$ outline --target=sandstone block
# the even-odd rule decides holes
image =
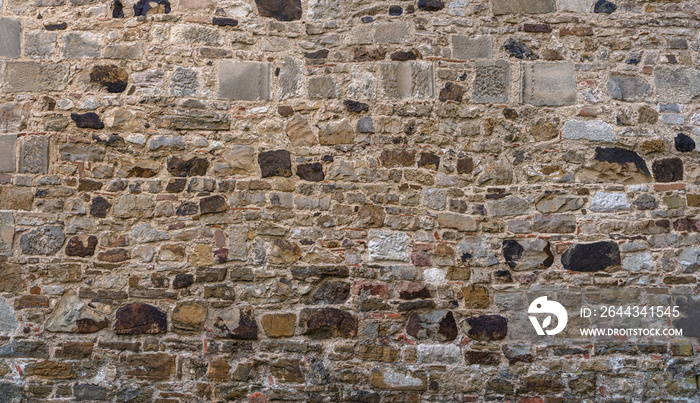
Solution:
[[[243,61],[220,61],[218,71],[218,99],[245,100],[271,100],[271,76],[272,72],[271,65],[267,63]]]
[[[294,334],[295,325],[297,317],[292,313],[287,314],[269,314],[262,316],[261,323],[267,336],[275,338],[280,337],[292,337]]]
[[[459,35],[451,35],[452,49],[452,57],[458,59],[479,59],[492,57],[493,42],[491,36],[485,35],[471,37]]]
[[[472,99],[476,103],[500,103],[508,101],[510,86],[510,68],[509,63],[505,60],[500,60],[493,62],[476,62],[476,73],[473,85]]]
[[[63,89],[69,72],[69,65],[66,63],[51,63],[7,61],[4,68],[3,89],[8,92],[58,91]]]
[[[21,53],[21,23],[19,19],[4,18],[0,18],[0,59],[11,59],[19,57]]]
[[[4,135],[0,135],[0,173],[9,172],[15,172],[16,168],[16,149],[17,135],[12,134],[8,135],[2,134]]]
[[[99,58],[101,54],[101,37],[96,34],[84,32],[70,32],[61,36],[62,48],[61,58],[65,60],[66,59]]]
[[[411,61],[409,62],[398,62],[384,63],[380,65],[380,74],[382,78],[382,86],[385,96],[389,98],[408,99],[414,99],[431,98],[435,96],[434,83],[434,71],[432,63],[421,61]]]
[[[554,12],[556,8],[555,0],[492,0],[492,10],[494,15],[513,14],[538,14]]]
[[[533,62],[533,63],[522,63],[522,99],[524,103],[540,106],[555,106],[570,105],[576,103],[576,82],[574,76],[574,68],[572,63],[568,62]]]

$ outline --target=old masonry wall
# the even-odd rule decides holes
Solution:
[[[700,397],[700,294],[700,163],[696,144],[700,139],[700,4],[694,0],[353,0],[140,0],[0,0],[0,395],[3,402],[55,402],[338,401],[697,402]],[[527,316],[529,303],[543,294],[565,306],[570,316],[566,330],[555,336],[537,336]],[[679,307],[680,317],[594,319],[579,316],[581,306],[646,305]],[[578,329],[601,326],[682,328],[683,337],[582,337]]]

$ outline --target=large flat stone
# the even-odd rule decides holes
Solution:
[[[28,62],[13,61],[5,64],[2,86],[5,92],[57,91],[63,89],[68,75],[69,67],[68,63],[50,63]]]
[[[62,35],[61,39],[62,43],[62,59],[100,58],[100,47],[101,37],[96,34],[84,32],[73,32]]]
[[[626,101],[636,101],[643,100],[651,94],[651,86],[647,81],[635,76],[616,73],[612,73],[609,78],[606,84],[606,88],[610,94],[611,98]]]
[[[398,44],[407,42],[410,38],[409,24],[405,22],[386,22],[386,23],[378,23],[375,29],[374,39],[376,43],[387,44]]]
[[[535,62],[531,63],[523,63],[522,67],[523,71],[522,80],[522,99],[524,103],[540,106],[555,106],[570,105],[576,103],[576,83],[574,75],[574,67],[572,63],[568,62]]]
[[[462,59],[471,59],[490,58],[492,55],[493,42],[490,36],[486,35],[471,37],[459,35],[451,35],[452,47],[452,54],[453,58]]]
[[[510,68],[509,63],[505,60],[476,62],[476,73],[473,85],[473,89],[472,98],[475,103],[500,103],[507,102],[510,84]]]
[[[246,100],[271,100],[271,73],[272,71],[270,63],[245,61],[220,61],[218,71],[218,90],[217,94],[219,99]]]
[[[16,145],[17,135],[0,135],[0,172],[14,172],[16,168],[16,161],[15,157],[16,149]]]
[[[20,41],[21,35],[21,23],[19,19],[0,18],[0,59],[10,59],[19,57],[21,53],[21,45]]]
[[[585,121],[581,121],[575,119],[565,122],[563,129],[563,138],[567,139],[576,140],[603,141],[615,141],[615,134],[612,126],[605,122],[597,120]]]
[[[372,261],[408,261],[409,256],[408,252],[409,244],[409,239],[408,235],[402,232],[392,232],[376,230],[370,230],[368,240],[369,259]]]
[[[568,11],[578,13],[586,13],[590,11],[595,0],[557,0],[557,9],[560,11]]]
[[[434,69],[432,63],[421,61],[413,61],[409,62],[401,62],[385,63],[380,66],[383,90],[385,95],[390,98],[407,99],[415,99],[430,98],[434,97],[435,92],[434,87]]]
[[[14,217],[12,212],[2,211],[4,212],[0,212],[0,256],[12,256],[12,246],[14,235]]]
[[[29,135],[31,136],[24,136],[20,145],[19,162],[19,172],[24,173],[46,173],[48,169],[48,152],[49,140],[48,136]]]
[[[700,70],[688,69],[681,68],[675,69],[665,67],[661,67],[654,70],[654,78],[656,89],[658,102],[683,103],[688,103],[700,95]]]
[[[555,12],[555,0],[492,0],[492,10],[494,15],[513,14],[537,14]]]

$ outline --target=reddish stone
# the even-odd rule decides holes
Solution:
[[[313,335],[321,338],[340,337],[354,337],[357,332],[357,324],[356,320],[350,313],[334,308],[322,308],[316,309],[306,308],[301,310],[299,323],[304,329],[303,334]]]
[[[503,316],[497,315],[482,315],[475,317],[467,318],[467,322],[471,327],[468,334],[470,337],[476,340],[500,340],[506,337],[507,331],[507,320]]]
[[[132,303],[119,309],[116,314],[116,321],[114,325],[114,329],[117,334],[126,334],[130,335],[143,334],[155,334],[167,332],[167,317],[165,313],[154,306],[142,303]]]
[[[65,251],[66,255],[71,256],[84,257],[91,256],[94,254],[97,243],[97,237],[90,235],[79,235],[71,238],[68,242],[66,246]]]

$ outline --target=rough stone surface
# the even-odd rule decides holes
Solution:
[[[600,271],[616,267],[621,264],[619,244],[609,241],[602,241],[588,244],[577,244],[570,247],[562,256],[562,264],[566,270],[581,272],[593,272]]]
[[[510,67],[507,61],[502,60],[494,62],[476,62],[476,73],[473,86],[472,94],[473,102],[478,103],[507,102],[510,84]]]
[[[136,335],[141,334],[155,334],[167,332],[167,315],[159,309],[151,305],[143,303],[134,303],[119,308],[116,313],[116,319],[113,327],[116,334]]]
[[[18,163],[18,171],[22,173],[46,173],[48,169],[49,158],[48,154],[49,140],[48,136],[28,136],[23,138],[20,144]]]
[[[573,119],[566,122],[563,127],[562,135],[564,139],[578,140],[601,141],[611,141],[615,140],[615,134],[613,128],[608,123],[597,120],[586,121]]]
[[[590,210],[598,212],[612,212],[622,210],[627,210],[631,207],[626,194],[622,192],[610,192],[600,191],[595,193],[590,203]]]
[[[646,81],[635,76],[615,73],[610,75],[605,87],[609,91],[611,98],[626,101],[636,101],[644,99],[650,95],[651,95],[651,85]]]
[[[285,177],[291,176],[291,168],[290,153],[285,150],[278,150],[274,151],[261,152],[258,156],[258,163],[260,167],[262,177],[280,176]]]
[[[408,256],[409,239],[407,234],[400,232],[391,232],[375,230],[370,230],[368,246],[369,256],[370,260],[377,261],[408,261]]]
[[[459,59],[475,59],[490,58],[492,55],[493,42],[490,36],[480,36],[472,37],[456,35],[452,35],[451,37],[453,57]]]
[[[30,231],[22,235],[20,239],[20,245],[23,254],[30,255],[52,255],[62,248],[65,239],[65,235],[62,227],[58,226],[45,226]]]
[[[494,15],[513,14],[537,14],[554,12],[556,4],[554,0],[535,0],[531,1],[525,0],[516,0],[512,1],[504,0],[492,0],[492,9]]]
[[[7,18],[0,18],[0,59],[11,59],[19,57],[21,53],[21,30],[22,28],[21,21],[17,19]]]

